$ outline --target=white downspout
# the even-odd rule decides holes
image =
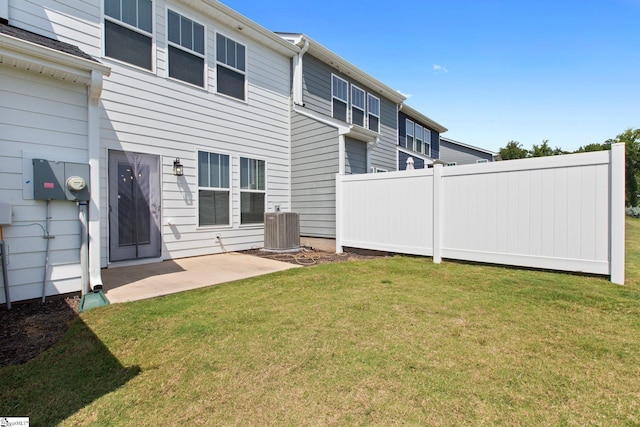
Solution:
[[[89,283],[88,250],[88,228],[87,207],[88,203],[86,201],[78,202],[79,212],[79,218],[81,234],[80,261],[82,274],[81,275],[81,294],[84,295],[90,292]]]
[[[380,137],[376,137],[376,141],[369,143],[367,143],[366,160],[366,167],[367,173],[371,173],[371,151],[376,148],[380,141]]]
[[[294,105],[303,106],[303,56],[309,48],[309,41],[304,38],[301,39],[304,40],[304,44],[299,53],[293,57],[294,64],[293,65],[293,101]]]
[[[89,286],[94,290],[102,289],[101,268],[101,256],[100,213],[101,209],[100,202],[101,198],[100,193],[100,117],[99,100],[102,92],[103,84],[103,77],[102,73],[92,70],[91,83],[88,89],[88,148],[90,171],[90,186],[89,221],[89,257],[88,268]]]
[[[346,171],[346,139],[344,134],[340,133],[339,136],[339,169],[338,173],[341,175],[345,175]]]

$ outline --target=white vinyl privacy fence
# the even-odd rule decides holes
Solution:
[[[624,284],[624,250],[625,192],[624,179],[625,157],[623,144],[615,144],[610,151],[605,151],[483,164],[446,167],[374,174],[337,175],[337,251],[349,247],[431,256],[437,264],[444,258],[538,268],[609,275],[614,283]]]

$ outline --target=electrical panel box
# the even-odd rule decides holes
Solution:
[[[71,200],[86,201],[90,200],[89,186],[89,182],[90,169],[88,164],[49,161],[42,159],[33,159],[34,185],[34,199],[39,200]]]
[[[4,202],[0,202],[0,226],[5,225],[11,225],[12,223],[12,205],[9,203]]]

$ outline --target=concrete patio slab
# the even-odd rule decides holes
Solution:
[[[299,267],[292,264],[240,253],[226,253],[220,254],[164,261],[159,263],[154,263],[106,269],[102,271],[103,291],[108,300],[112,303],[140,300],[233,281]]]

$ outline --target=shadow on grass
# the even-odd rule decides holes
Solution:
[[[116,390],[142,372],[138,366],[124,367],[92,331],[85,324],[80,318],[75,318],[64,338],[40,356],[24,364],[10,366],[0,369],[0,416],[28,416],[32,425],[55,425],[97,399]]]

